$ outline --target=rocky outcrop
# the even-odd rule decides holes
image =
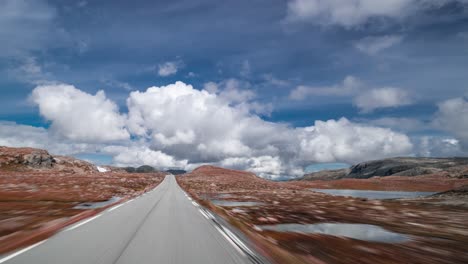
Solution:
[[[96,166],[88,162],[65,156],[53,156],[45,150],[30,148],[22,148],[0,147],[0,170],[11,171],[26,171],[49,170],[73,173],[92,173],[97,172]]]
[[[335,180],[343,178],[348,174],[350,170],[348,169],[338,169],[336,170],[326,170],[307,174],[301,179],[304,180],[311,180],[309,181],[318,180]]]
[[[451,168],[452,172],[456,166],[461,169],[468,165],[468,158],[390,158],[392,159],[387,159],[364,162],[352,166],[349,173],[344,178],[368,178],[376,176],[388,176],[392,175],[397,176],[413,176],[438,173],[444,172]]]
[[[166,170],[166,172],[174,175],[179,175],[187,173],[187,171],[180,169],[170,169]]]
[[[154,167],[147,165],[143,165],[141,166],[136,168],[134,167],[127,167],[123,168],[126,172],[131,173],[150,173],[157,172],[157,171]]]
[[[431,158],[399,157],[397,158],[393,158],[364,162],[354,165],[350,169],[334,170],[328,170],[307,174],[300,180],[335,180],[344,178],[361,179],[366,179],[377,176],[383,177],[388,176],[415,176],[424,175],[441,174],[455,178],[468,178],[468,158],[461,157],[455,158]]]
[[[64,171],[64,172],[81,173],[93,173],[98,172],[98,171],[97,167],[93,164],[86,161],[80,160],[72,157],[64,156],[54,156],[56,161],[56,165],[54,167],[55,170]]]
[[[54,157],[44,150],[29,148],[18,148],[0,147],[0,168],[4,170],[27,169],[51,169],[56,163]]]

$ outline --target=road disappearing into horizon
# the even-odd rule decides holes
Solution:
[[[252,257],[254,253],[224,226],[212,220],[213,216],[191,200],[179,186],[173,175],[168,175],[155,189],[133,200],[113,207],[94,217],[82,221],[71,226],[48,239],[29,247],[6,256],[0,257],[0,263],[17,264],[47,264],[56,263],[79,264],[106,264],[187,263],[200,264],[263,263]]]

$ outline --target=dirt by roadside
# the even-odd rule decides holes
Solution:
[[[311,185],[292,182],[272,182],[256,177],[249,173],[224,169],[208,166],[204,166],[190,173],[177,178],[180,185],[200,203],[217,213],[246,234],[254,243],[259,251],[265,253],[275,263],[468,263],[466,248],[468,241],[468,209],[462,206],[436,203],[430,199],[377,200],[332,196],[311,191]],[[390,231],[407,236],[409,240],[399,243],[391,243],[373,242],[320,234],[291,233],[261,230],[261,225],[287,224],[288,223],[305,224],[328,223],[348,223],[376,225]],[[213,199],[236,202],[258,202],[252,206],[220,206],[213,203]],[[461,185],[465,183],[453,182],[450,184]],[[437,182],[432,182],[436,186],[444,186]],[[426,178],[426,186],[431,182]],[[437,190],[443,191],[445,187]]]

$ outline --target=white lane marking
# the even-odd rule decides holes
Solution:
[[[209,217],[209,218],[214,219],[214,217],[209,211],[205,211],[206,213]]]
[[[100,214],[98,215],[97,215],[84,221],[73,226],[65,230],[66,231],[70,231],[79,227],[97,218],[101,216],[101,214]]]
[[[223,226],[222,227],[223,229],[230,238],[233,239],[236,244],[244,250],[251,254],[254,254],[239,238],[227,228]]]
[[[42,241],[27,247],[23,249],[11,254],[4,258],[0,259],[0,263],[2,263],[11,259],[33,248],[38,246],[46,241],[45,239],[44,241]]]
[[[192,198],[188,197],[187,196],[188,200],[192,201]]]
[[[240,250],[240,251],[245,257],[245,252],[246,252],[251,255],[255,255],[255,253],[248,248],[233,232],[226,227],[222,225],[219,225],[219,227],[215,225],[215,228],[232,244],[233,244],[236,249]],[[211,219],[215,219],[215,217],[208,210],[200,209],[199,210],[208,220]]]
[[[206,213],[205,215],[205,211],[204,213],[202,209],[199,209],[200,213],[207,219],[209,219],[209,217]]]
[[[246,256],[245,254],[239,247],[231,238],[226,235],[226,233],[217,226],[214,226],[223,237],[236,249],[239,253],[245,257]]]
[[[197,207],[200,205],[194,201],[192,201],[192,204]]]
[[[113,207],[108,210],[110,212],[124,205],[125,204],[120,204],[118,205]]]

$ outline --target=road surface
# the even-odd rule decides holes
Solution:
[[[54,263],[81,264],[115,264],[173,263],[210,264],[251,263],[252,256],[245,252],[226,232],[222,232],[224,227],[210,220],[208,212],[203,212],[201,208],[187,196],[177,183],[173,175],[168,175],[158,187],[142,196],[124,204],[113,207],[94,218],[87,219],[64,230],[45,241],[7,256],[0,257],[0,263],[17,264],[50,264]]]

